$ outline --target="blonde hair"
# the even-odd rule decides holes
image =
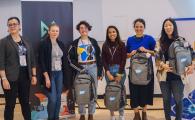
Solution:
[[[59,28],[59,25],[55,23],[51,23],[48,27],[48,31],[52,28],[50,27],[54,27],[55,26]]]

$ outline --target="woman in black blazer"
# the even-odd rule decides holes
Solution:
[[[36,76],[36,69],[34,57],[32,48],[26,40],[26,39],[21,36],[20,35],[20,20],[16,17],[12,17],[7,20],[8,31],[10,34],[1,40],[0,41],[0,74],[2,81],[1,81],[5,97],[6,104],[5,106],[4,115],[4,119],[7,120],[13,120],[14,114],[14,110],[17,96],[19,97],[19,101],[21,105],[22,111],[23,116],[25,120],[31,120],[31,112],[29,102],[30,84],[35,85],[37,81]]]
[[[43,76],[43,82],[46,89],[46,94],[48,98],[48,103],[47,107],[48,115],[48,120],[58,120],[59,118],[59,114],[61,102],[61,95],[63,87],[63,79],[64,75],[65,61],[64,59],[65,55],[65,51],[64,44],[60,41],[58,40],[59,32],[59,26],[56,24],[51,24],[49,27],[48,35],[49,35],[46,39],[41,42],[40,46],[39,59],[41,72]]]

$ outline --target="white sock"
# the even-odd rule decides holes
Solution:
[[[111,120],[116,120],[115,116],[111,116]]]
[[[125,117],[120,115],[119,118],[119,120],[125,120]]]

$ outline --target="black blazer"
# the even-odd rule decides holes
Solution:
[[[6,76],[9,81],[17,81],[19,75],[20,67],[19,58],[18,47],[17,45],[12,38],[11,35],[9,35],[7,36],[1,40],[0,41],[0,70],[5,70]],[[30,80],[32,76],[32,68],[35,67],[36,67],[34,56],[34,53],[32,48],[29,42],[27,42],[27,40],[21,36],[22,41],[27,49],[27,62],[29,77]]]
[[[78,44],[80,37],[78,38],[72,42],[71,46],[70,46],[68,58],[70,61],[69,61],[71,65],[75,70],[74,71],[76,74],[77,70],[75,68],[83,69],[83,67],[82,66],[78,64],[78,57],[77,50]],[[97,72],[98,77],[101,77],[102,75],[103,65],[102,67],[101,55],[100,57],[101,53],[100,48],[98,45],[97,41],[94,39],[90,37],[89,38],[89,39],[91,43],[95,50],[95,54],[97,67],[98,69],[98,74]]]
[[[45,39],[46,40],[41,41],[39,48],[39,53],[38,57],[39,63],[41,74],[41,82],[45,87],[45,80],[43,74],[45,72],[47,72],[51,80],[52,64],[52,58],[51,60],[52,52],[52,44],[50,39],[49,37]],[[62,66],[63,76],[64,76],[65,66],[65,47],[62,41],[57,40],[57,42],[59,46],[63,52],[62,62]],[[63,78],[64,81],[64,77]]]

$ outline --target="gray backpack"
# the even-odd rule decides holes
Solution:
[[[77,104],[89,104],[91,100],[96,100],[97,97],[95,85],[95,82],[92,76],[87,73],[78,73],[75,78],[74,85],[75,88],[74,89],[75,99]]]
[[[138,51],[136,54],[131,57],[130,64],[129,74],[130,82],[135,85],[146,85],[151,81],[152,71],[152,63],[151,59],[146,56],[146,53],[145,53]]]
[[[169,48],[168,52],[169,56],[169,63],[172,68],[173,66],[173,73],[175,73],[179,75],[180,75],[184,74],[185,70],[185,67],[189,66],[190,64],[191,66],[192,60],[192,54],[190,45],[184,38],[180,37],[179,38],[172,42],[172,43]]]
[[[112,111],[117,111],[122,107],[126,105],[126,95],[125,90],[121,84],[114,81],[110,81],[107,85],[105,90],[105,94],[104,103],[107,109],[108,109]]]

